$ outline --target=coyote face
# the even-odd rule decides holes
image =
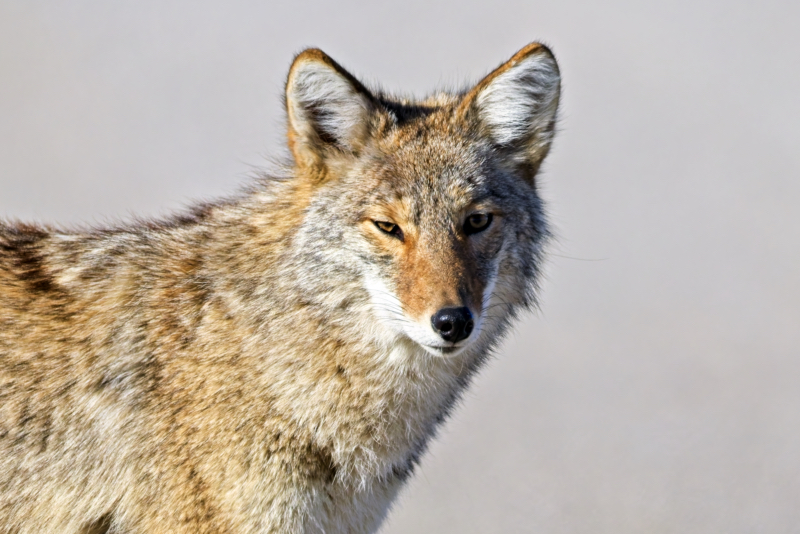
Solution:
[[[365,281],[378,316],[392,331],[406,336],[435,355],[454,355],[477,340],[486,326],[500,268],[508,247],[517,248],[513,235],[516,229],[514,206],[508,206],[504,198],[517,184],[488,163],[490,150],[453,134],[424,135],[420,139],[412,131],[398,139],[392,139],[378,166],[369,170],[371,184],[368,197],[360,211],[358,223],[364,243],[365,255],[369,260],[365,266]],[[543,235],[543,227],[533,230]]]
[[[558,96],[558,72],[548,51],[539,44],[524,49],[467,94],[439,95],[414,104],[395,103],[369,92],[331,60],[315,50],[298,57],[289,78],[287,100],[295,158],[321,170],[325,202],[318,215],[329,231],[337,227],[340,250],[353,252],[349,262],[360,270],[376,315],[392,335],[405,336],[434,355],[455,355],[476,342],[485,333],[495,333],[508,314],[502,308],[529,302],[529,288],[541,244],[547,233],[533,178],[549,146]]]

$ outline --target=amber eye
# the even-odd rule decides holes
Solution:
[[[493,217],[492,213],[474,213],[468,217],[464,225],[464,230],[466,234],[473,234],[481,232],[487,228],[488,228],[492,221]]]
[[[402,241],[404,237],[402,231],[399,226],[393,223],[388,222],[384,221],[374,221],[374,223],[378,229],[385,233],[397,238]]]

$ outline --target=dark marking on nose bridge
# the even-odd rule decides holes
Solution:
[[[439,302],[431,301],[431,305],[442,307],[471,307],[476,305],[474,292],[476,288],[477,278],[475,260],[451,228],[447,228],[448,235],[440,237],[439,241],[431,248],[432,254],[439,256],[433,261],[432,270],[437,274],[436,294],[439,298]]]

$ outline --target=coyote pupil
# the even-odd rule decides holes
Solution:
[[[553,138],[560,87],[558,67],[547,47],[534,42],[468,90],[413,102],[370,90],[320,50],[308,49],[296,57],[288,75],[285,99],[292,164],[281,177],[265,177],[235,199],[195,207],[186,214],[159,222],[77,231],[13,223],[0,223],[0,533],[170,533],[375,532],[435,431],[518,312],[533,305],[542,251],[548,232],[535,178]]]

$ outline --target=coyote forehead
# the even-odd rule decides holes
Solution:
[[[369,89],[320,50],[306,50],[296,57],[286,81],[286,106],[291,166],[285,177],[266,178],[237,199],[196,207],[188,215],[164,221],[103,230],[64,232],[32,225],[0,225],[0,532],[139,533],[374,532],[436,430],[516,313],[532,305],[547,229],[536,177],[552,141],[560,88],[558,68],[550,50],[536,42],[524,48],[469,90],[416,101],[398,99]]]

